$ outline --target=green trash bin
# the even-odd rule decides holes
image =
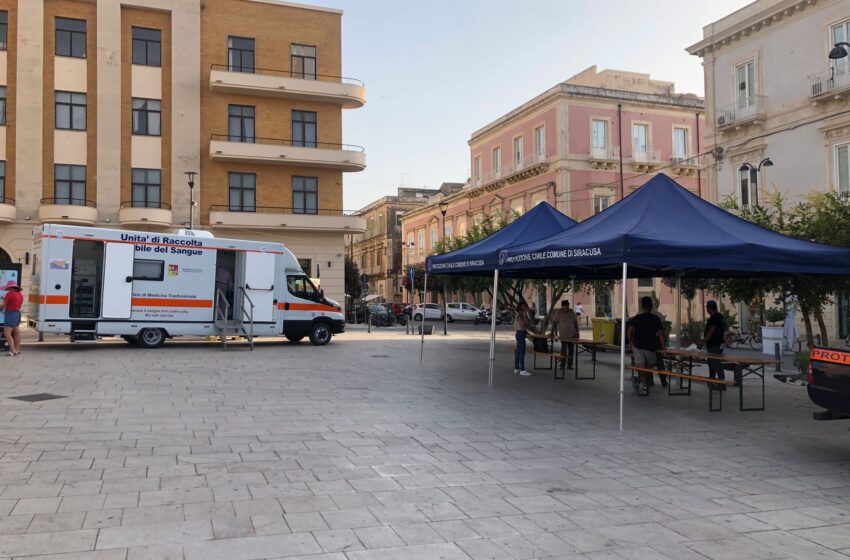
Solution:
[[[598,341],[604,341],[605,343],[612,344],[615,342],[616,332],[616,319],[601,318],[595,317],[592,320],[593,340]]]

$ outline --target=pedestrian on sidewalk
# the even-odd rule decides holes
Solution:
[[[578,313],[571,309],[569,300],[563,300],[561,308],[556,311],[553,322],[551,333],[553,339],[557,337],[560,341],[561,345],[561,369],[573,369],[573,364],[575,349],[575,343],[571,342],[567,342],[563,339],[575,339],[579,338],[579,332]]]
[[[21,318],[21,309],[23,302],[23,296],[20,288],[16,283],[6,286],[7,292],[2,302],[0,302],[0,310],[4,310],[4,320],[3,325],[4,335],[9,349],[7,356],[16,356],[20,354],[21,340],[20,326]]]
[[[706,352],[717,355],[722,355],[724,338],[726,327],[723,315],[719,312],[717,302],[713,300],[706,301],[706,309],[710,315],[706,323],[703,340],[699,341],[700,345],[704,345]],[[718,359],[709,359],[708,364],[709,374],[710,378],[716,378],[723,381],[725,377],[722,361]],[[726,386],[721,384],[716,387],[716,389],[722,391],[726,390]],[[714,388],[714,384],[709,384]]]
[[[516,344],[514,373],[523,376],[529,376],[532,374],[525,369],[526,338],[529,331],[534,332],[534,322],[531,318],[531,312],[527,304],[522,300],[517,306],[514,323]]]

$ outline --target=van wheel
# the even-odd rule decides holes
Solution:
[[[423,317],[422,318],[422,314],[416,314],[414,317],[414,321],[417,322],[421,322]]]
[[[121,338],[131,345],[136,345],[137,343],[137,338],[136,336],[128,335],[122,335],[122,337]]]
[[[137,337],[137,345],[142,348],[157,348],[162,346],[165,342],[165,333],[163,329],[155,328],[145,328],[140,331]]]
[[[284,336],[291,342],[296,343],[301,341],[304,337],[304,335],[300,335],[296,336],[297,335],[290,335],[288,334]]]
[[[309,336],[311,343],[320,346],[325,345],[332,339],[332,332],[330,326],[326,323],[321,322],[313,324]]]

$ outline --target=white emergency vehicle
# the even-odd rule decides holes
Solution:
[[[218,336],[226,346],[228,337],[244,337],[252,346],[254,337],[282,335],[294,342],[308,337],[313,344],[324,345],[336,334],[344,331],[344,319],[338,305],[316,289],[291,252],[280,243],[215,238],[207,232],[187,230],[174,234],[47,224],[34,230],[32,273],[29,315],[38,331],[45,333],[68,333],[73,341],[93,341],[106,336],[118,336],[143,348],[159,347],[169,338],[183,335]]]

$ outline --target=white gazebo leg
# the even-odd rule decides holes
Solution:
[[[494,381],[495,344],[497,312],[499,270],[495,268],[494,273],[493,295],[492,299],[490,345],[489,358],[488,388],[492,388]]]
[[[623,432],[624,385],[625,383],[625,358],[626,336],[626,306],[627,298],[626,294],[627,290],[626,282],[627,278],[627,263],[624,261],[622,269],[622,286],[621,284],[622,296],[621,325],[621,331],[620,370],[619,410],[619,430]]]
[[[424,278],[422,310],[421,333],[420,361],[420,365],[423,363],[424,349],[425,321],[426,314],[427,310],[426,303],[427,305],[427,283],[428,275],[426,271]]]

